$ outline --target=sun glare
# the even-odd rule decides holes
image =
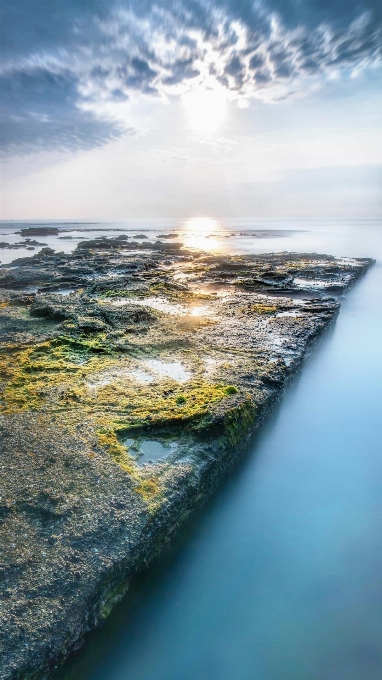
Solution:
[[[220,252],[224,250],[224,242],[218,238],[220,227],[218,222],[214,219],[206,217],[196,217],[187,220],[179,231],[181,239],[186,247],[204,250],[211,252]]]
[[[195,217],[187,220],[186,225],[188,231],[192,232],[196,235],[199,235],[205,238],[216,232],[218,226],[216,220],[206,217]]]
[[[184,95],[182,100],[188,122],[193,129],[211,132],[220,127],[224,121],[227,113],[227,99],[225,93],[220,90],[209,90],[199,89]]]

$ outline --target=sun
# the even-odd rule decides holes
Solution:
[[[213,234],[217,230],[218,226],[217,221],[211,218],[207,217],[195,217],[188,220],[186,224],[187,230],[191,233],[193,233],[197,236],[206,238]]]
[[[208,132],[212,132],[220,127],[226,118],[227,112],[227,100],[226,95],[222,90],[212,89],[198,89],[188,93],[182,97],[182,101],[188,123],[194,129]]]
[[[223,252],[225,249],[225,242],[218,238],[221,227],[218,221],[209,217],[195,217],[187,220],[183,223],[179,232],[181,239],[186,247],[204,250],[210,252]]]

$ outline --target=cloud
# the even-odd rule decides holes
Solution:
[[[111,122],[100,120],[85,111],[80,112],[77,106],[78,92],[78,80],[70,71],[55,73],[47,69],[37,68],[29,71],[18,71],[0,76],[0,90],[2,94],[2,111],[0,131],[0,146],[6,155],[35,150],[56,149],[69,149],[73,150],[101,145],[128,131]]]
[[[334,0],[329,4],[324,0],[274,0],[262,1],[206,0],[138,0],[113,2],[104,0],[69,0],[64,4],[59,0],[51,0],[49,13],[43,0],[19,0],[16,13],[14,0],[4,0],[3,5],[3,38],[1,42],[2,127],[1,146],[12,152],[18,147],[25,152],[37,147],[81,148],[102,144],[126,131],[133,132],[128,123],[129,102],[139,97],[163,97],[182,94],[193,88],[224,88],[228,97],[242,104],[254,98],[275,102],[308,90],[310,86],[328,78],[338,77],[343,71],[354,74],[380,63],[382,58],[382,9],[379,1]]]

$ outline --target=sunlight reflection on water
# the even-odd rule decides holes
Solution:
[[[217,220],[206,217],[195,217],[183,222],[179,232],[179,238],[187,248],[198,249],[209,252],[224,253],[227,249],[227,245],[223,237],[224,231],[221,224]]]

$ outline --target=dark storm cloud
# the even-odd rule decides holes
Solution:
[[[2,129],[1,144],[12,150],[19,144],[21,151],[58,146],[72,148],[95,146],[121,134],[126,124],[126,102],[139,95],[152,96],[179,94],[192,83],[209,88],[217,84],[230,91],[230,96],[240,98],[258,97],[278,101],[304,89],[309,79],[330,76],[346,69],[351,72],[360,67],[364,68],[381,60],[382,30],[382,3],[378,0],[270,0],[262,2],[250,0],[183,0],[171,1],[133,0],[65,0],[3,0],[0,48],[2,60]]]

